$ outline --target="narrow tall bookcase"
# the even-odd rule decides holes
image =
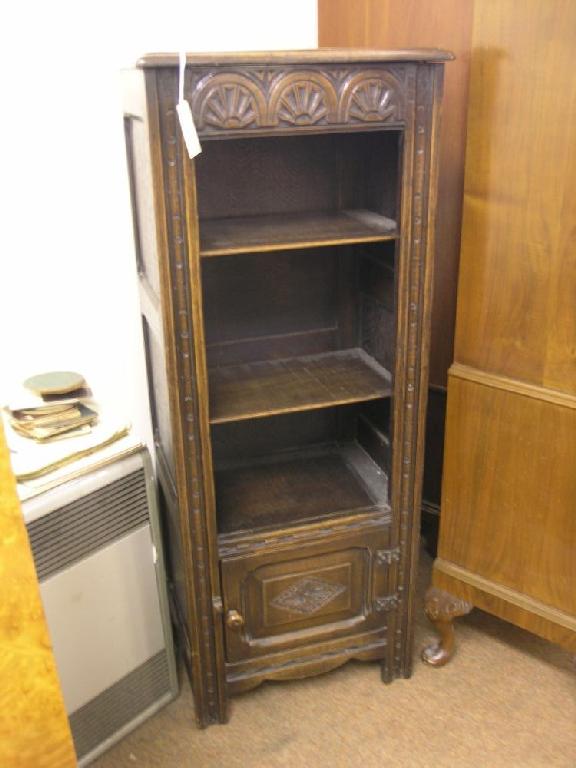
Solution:
[[[176,55],[147,54],[126,77],[125,126],[152,416],[165,519],[173,611],[193,688],[199,724],[225,721],[227,697],[262,683],[323,673],[352,659],[381,661],[383,680],[410,674],[412,653],[412,592],[417,561],[432,264],[436,148],[443,65],[452,56],[438,50],[388,51],[345,50],[188,55],[184,85],[203,147],[193,162],[187,158],[177,119],[178,63]]]

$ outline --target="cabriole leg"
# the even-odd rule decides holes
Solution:
[[[444,666],[454,655],[455,648],[454,629],[453,622],[454,618],[465,615],[471,611],[473,606],[467,602],[435,587],[430,587],[427,592],[425,600],[425,608],[426,614],[440,636],[439,640],[425,647],[422,652],[422,660],[433,666]]]

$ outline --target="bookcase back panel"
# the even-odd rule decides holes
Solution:
[[[330,408],[317,410],[310,412],[272,416],[266,419],[257,419],[213,425],[211,429],[211,436],[213,459],[216,470],[230,463],[266,456],[273,452],[288,451],[303,447],[330,442],[349,432],[345,427],[353,418],[354,406],[347,406],[339,408]]]
[[[338,259],[331,248],[315,252],[305,251],[288,251],[271,254],[250,254],[239,256],[227,256],[204,261],[202,271],[204,295],[205,330],[209,365],[229,364],[328,351],[337,348],[338,302]]]
[[[360,346],[389,371],[394,368],[396,286],[394,264],[395,246],[392,242],[357,246],[345,246],[266,253],[236,255],[204,260],[202,264],[205,333],[208,366],[213,367],[315,354]]]
[[[397,273],[395,266],[395,250],[388,245],[364,246],[362,250],[362,256],[358,261],[358,302],[359,312],[360,346],[388,371],[394,371],[395,347],[396,343]]]
[[[291,524],[342,514],[387,508],[389,498],[388,468],[390,464],[389,407],[380,405],[367,411],[362,404],[212,426],[211,431],[215,472],[216,502],[219,531],[223,534]]]
[[[223,218],[270,214],[351,209],[367,209],[394,219],[396,214],[396,206],[401,135],[398,131],[375,131],[358,133],[332,133],[321,135],[304,135],[206,141],[195,163],[198,192],[198,210],[202,232],[202,219]]]

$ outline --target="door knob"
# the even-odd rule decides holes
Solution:
[[[236,610],[231,610],[227,611],[225,620],[228,628],[236,630],[241,628],[244,624],[244,619],[242,615]]]

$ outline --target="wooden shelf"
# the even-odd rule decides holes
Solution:
[[[353,348],[317,355],[223,367],[209,370],[210,398],[210,422],[214,424],[263,417],[277,414],[311,410],[337,405],[366,401],[391,396],[391,374],[360,348]]]
[[[388,509],[388,480],[386,475],[356,442],[311,447],[278,454],[263,459],[247,462],[216,471],[215,476],[217,499],[218,531],[224,535],[240,531],[256,531],[264,528],[294,526],[337,515],[349,515],[381,509]]]
[[[325,246],[351,243],[376,242],[395,239],[397,235],[396,221],[367,210],[346,210],[341,211],[253,216],[202,220],[200,224],[200,253],[202,257],[221,256],[249,252],[260,252]]]

